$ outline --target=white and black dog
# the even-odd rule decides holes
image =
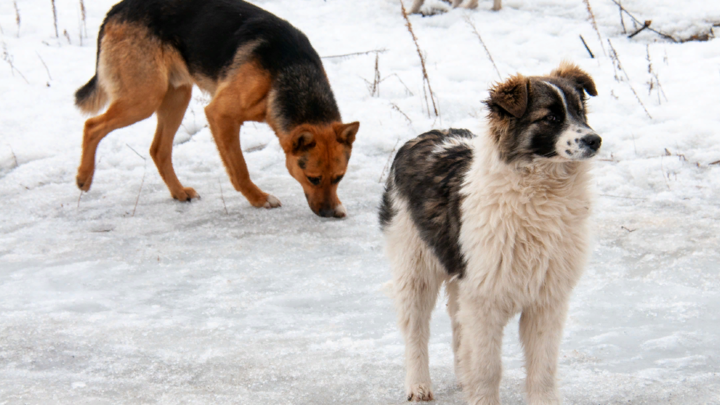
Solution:
[[[478,0],[443,0],[450,3],[454,9],[460,7],[464,8],[473,9],[477,8],[478,4]],[[421,8],[424,4],[424,0],[414,0],[414,1],[410,9],[411,14],[419,13]],[[492,10],[497,11],[502,8],[502,0],[493,0],[493,6]]]
[[[393,291],[399,323],[405,343],[407,400],[433,400],[428,361],[429,322],[441,284],[446,283],[449,313],[452,320],[455,370],[470,405],[500,404],[501,346],[504,327],[510,318],[521,311],[520,336],[525,352],[529,404],[560,404],[555,378],[558,352],[570,295],[581,274],[589,250],[588,219],[590,214],[589,161],[598,151],[602,140],[587,124],[585,94],[598,95],[592,78],[573,64],[565,63],[546,77],[515,76],[491,89],[487,104],[490,112],[488,133],[478,137],[466,130],[430,131],[406,143],[395,157],[380,209],[380,222],[387,241],[387,250],[393,272]]]

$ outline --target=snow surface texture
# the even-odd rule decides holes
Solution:
[[[476,11],[457,10],[427,18],[411,16],[439,104],[442,119],[428,118],[424,105],[419,60],[395,0],[264,0],[254,2],[291,22],[305,32],[323,57],[380,48],[380,96],[371,97],[367,84],[374,76],[375,55],[325,59],[325,66],[346,121],[362,121],[349,170],[338,192],[350,214],[346,220],[324,220],[311,214],[298,184],[288,175],[279,143],[265,124],[247,124],[241,132],[252,179],[284,202],[280,210],[253,209],[230,185],[202,113],[207,97],[197,92],[175,142],[174,161],[180,180],[200,193],[203,199],[186,205],[172,200],[148,154],[155,123],[154,118],[111,134],[101,143],[92,191],[81,196],[75,183],[84,118],[73,107],[72,93],[94,74],[96,32],[113,0],[86,0],[88,36],[79,41],[80,11],[77,0],[56,0],[60,38],[55,38],[51,5],[48,0],[16,0],[22,22],[18,31],[13,1],[0,1],[0,36],[5,57],[0,63],[0,317],[0,404],[404,404],[403,343],[396,327],[392,304],[382,288],[390,276],[376,219],[383,171],[397,144],[431,128],[462,127],[482,134],[488,86],[500,79],[465,17],[476,25],[502,74],[546,74],[564,58],[576,62],[595,78],[600,95],[590,101],[590,123],[605,139],[596,164],[596,249],[572,300],[560,360],[560,388],[568,404],[720,404],[720,165],[710,163],[720,160],[720,41],[673,44],[646,30],[630,40],[623,34],[617,7],[608,0],[592,0],[606,53],[610,37],[629,79],[614,70],[580,0],[506,0],[502,11],[493,13],[487,0]],[[702,32],[720,19],[720,1],[624,0],[625,7],[657,29],[685,37]],[[441,299],[432,323],[431,372],[438,404],[462,404],[462,395],[453,374],[450,325]],[[523,404],[523,366],[516,319],[505,329],[503,403]],[[665,95],[649,90],[648,53]],[[577,35],[582,34],[598,59],[591,59]],[[631,85],[647,109],[650,119],[632,92]]]

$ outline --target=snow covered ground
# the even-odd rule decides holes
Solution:
[[[560,360],[561,390],[569,404],[720,404],[720,164],[720,117],[720,41],[673,44],[646,30],[630,40],[623,34],[617,7],[609,0],[591,0],[603,42],[591,27],[584,3],[579,0],[506,0],[502,12],[491,12],[488,0],[475,11],[456,10],[431,17],[411,16],[439,102],[441,119],[428,118],[424,105],[419,61],[395,0],[259,0],[253,2],[287,19],[304,31],[322,56],[381,49],[379,67],[383,80],[376,98],[367,89],[374,75],[375,55],[325,59],[325,66],[346,121],[362,121],[349,171],[338,192],[350,214],[342,221],[320,219],[311,213],[296,182],[287,174],[278,141],[265,125],[246,125],[241,136],[252,178],[263,189],[281,198],[284,207],[272,211],[253,209],[228,181],[203,115],[204,96],[197,92],[176,139],[174,165],[183,184],[197,188],[203,199],[186,205],[172,200],[147,153],[155,126],[154,118],[112,134],[101,143],[92,191],[81,196],[74,183],[84,118],[73,107],[72,93],[93,75],[96,31],[113,0],[86,0],[88,36],[80,41],[80,8],[77,0],[56,0],[60,38],[55,38],[51,5],[48,0],[16,0],[21,19],[19,31],[13,1],[0,1],[0,96],[0,388],[0,404],[403,404],[403,346],[383,284],[390,278],[376,219],[383,170],[397,144],[433,127],[465,127],[482,134],[486,88],[499,77],[465,18],[476,24],[503,77],[517,73],[548,74],[563,58],[576,62],[594,76],[600,95],[590,101],[590,123],[605,139],[597,164],[596,248],[571,304]],[[682,38],[701,33],[720,20],[720,1],[624,0],[625,7],[654,28]],[[441,301],[433,319],[430,364],[438,404],[463,403],[452,369],[449,322]],[[517,319],[506,328],[502,396],[505,404],[523,404],[522,352],[517,339]],[[648,54],[665,96],[649,89]],[[606,39],[611,39],[625,73],[615,71]],[[591,59],[578,37],[581,33],[598,58]]]

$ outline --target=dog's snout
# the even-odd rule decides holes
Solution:
[[[596,134],[591,134],[583,137],[580,141],[582,145],[587,147],[588,148],[593,151],[597,151],[600,147],[602,143],[602,138]]]

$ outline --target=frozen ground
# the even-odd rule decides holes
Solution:
[[[17,0],[21,18],[19,37],[12,1],[0,1],[0,38],[5,60],[0,62],[0,359],[0,404],[403,404],[402,341],[395,326],[391,302],[381,289],[390,276],[375,215],[382,186],[379,180],[396,143],[433,127],[456,126],[482,132],[486,88],[499,77],[463,16],[468,15],[480,31],[503,77],[518,71],[535,75],[549,72],[563,58],[575,61],[594,76],[601,95],[591,101],[590,123],[604,138],[603,154],[597,162],[596,249],[572,302],[560,359],[561,389],[568,404],[720,404],[720,165],[710,163],[720,160],[720,41],[672,44],[647,31],[630,40],[623,34],[617,9],[609,0],[591,0],[607,52],[610,37],[630,80],[619,81],[580,0],[506,0],[502,12],[491,13],[489,0],[481,1],[478,11],[456,11],[428,18],[411,17],[427,61],[431,83],[438,96],[442,119],[429,118],[424,111],[419,63],[395,0],[264,0],[255,2],[304,29],[321,56],[385,48],[378,61],[383,80],[378,98],[370,95],[365,80],[373,81],[374,55],[326,59],[325,65],[345,119],[362,121],[351,165],[339,192],[351,216],[342,222],[318,219],[307,207],[300,188],[287,174],[278,141],[265,125],[246,125],[241,138],[255,183],[283,200],[281,210],[255,210],[229,185],[202,113],[204,98],[198,93],[177,137],[174,165],[183,184],[195,187],[203,198],[188,205],[173,201],[148,155],[155,119],[116,132],[102,142],[93,189],[82,197],[74,184],[84,118],[72,107],[72,93],[93,75],[96,31],[112,0],[86,0],[88,37],[79,44],[79,2],[56,0],[60,38],[55,38],[49,0]],[[707,1],[626,0],[622,3],[641,19],[653,20],[653,28],[688,37],[720,21],[720,3]],[[449,322],[441,302],[433,320],[431,367],[438,404],[462,404],[462,397],[453,374]],[[506,404],[522,404],[522,358],[514,320],[506,330],[502,395]],[[648,90],[648,52],[667,99]],[[581,33],[598,58],[591,59],[577,36]],[[631,84],[652,117],[648,117],[629,88]]]

